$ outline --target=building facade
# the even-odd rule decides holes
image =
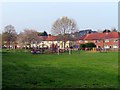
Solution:
[[[87,34],[79,38],[79,39],[75,42],[80,45],[81,44],[90,43],[88,42],[93,42],[96,46],[96,48],[100,48],[111,49],[119,49],[120,47],[120,36],[119,38],[120,33],[116,32],[110,32],[108,33],[99,33]]]

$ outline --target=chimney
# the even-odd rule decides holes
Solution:
[[[52,34],[48,34],[48,37],[52,36],[50,35]]]

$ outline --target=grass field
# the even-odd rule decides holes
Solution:
[[[97,52],[75,52],[71,55],[68,55],[68,53],[64,53],[60,55],[54,54],[46,54],[48,55],[42,54],[32,55],[31,53],[17,52],[5,52],[1,55],[3,55],[2,60],[2,77],[3,81],[2,83],[3,88],[21,88],[19,87],[26,88],[39,88],[43,87],[43,88],[47,87],[51,88],[56,87],[75,87],[86,88],[97,87],[95,88],[104,87],[111,87],[113,88],[118,86],[118,53],[116,52],[103,53]]]

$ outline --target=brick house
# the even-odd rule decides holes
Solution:
[[[99,33],[87,34],[80,37],[79,38],[76,42],[76,44],[80,44],[78,45],[87,43],[91,42],[95,43],[96,47],[97,48],[102,47],[100,48],[113,49],[119,49],[120,47],[120,39],[119,35],[120,37],[120,33],[116,32],[111,32],[107,33]]]

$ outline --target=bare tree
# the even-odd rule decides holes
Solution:
[[[7,25],[4,29],[3,33],[2,34],[2,41],[5,42],[6,42],[6,43],[10,50],[11,43],[12,44],[14,44],[16,40],[17,36],[17,34],[15,30],[14,26],[10,25]]]
[[[22,46],[28,44],[29,45],[34,43],[35,44],[39,42],[38,36],[38,32],[32,29],[25,29],[24,32],[22,32],[19,34],[17,39],[20,45]]]
[[[52,34],[57,35],[61,35],[62,37],[62,39],[64,43],[64,49],[65,47],[66,39],[65,41],[66,37],[66,34],[69,34],[77,31],[78,29],[77,30],[77,25],[75,21],[76,20],[71,19],[66,16],[64,16],[58,19],[54,22],[51,30],[52,32]]]
[[[2,34],[0,34],[0,48],[2,45]]]

